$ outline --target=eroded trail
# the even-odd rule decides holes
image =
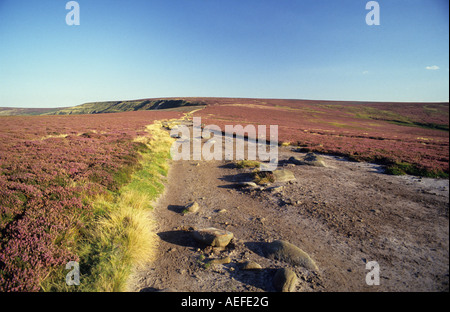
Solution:
[[[279,154],[279,168],[291,171],[297,179],[287,182],[275,183],[263,190],[246,190],[236,185],[248,176],[249,169],[238,169],[229,161],[172,161],[165,192],[156,205],[153,214],[156,221],[159,240],[159,257],[144,270],[138,271],[134,291],[153,291],[165,289],[188,292],[275,291],[273,277],[277,269],[287,267],[293,270],[299,278],[295,291],[448,291],[449,244],[448,199],[448,181],[384,175],[377,165],[349,162],[335,156],[323,156],[328,167],[318,167],[292,164],[287,160],[292,156],[304,156],[288,147],[282,147]],[[262,248],[264,243],[282,239],[288,241],[308,253],[318,266],[319,270],[313,271],[281,261],[266,258]],[[233,242],[224,249],[205,247],[192,238],[191,229],[213,227],[230,231],[234,234]],[[370,261],[377,261],[380,267],[380,286],[366,285],[366,264]],[[262,269],[245,271],[241,264],[250,260],[259,264]],[[194,201],[199,204],[199,212],[183,214],[186,205]],[[227,257],[232,262],[221,264],[208,264],[211,259],[223,259]]]

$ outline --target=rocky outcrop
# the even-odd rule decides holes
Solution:
[[[309,255],[298,247],[288,242],[282,240],[278,240],[271,243],[266,244],[264,249],[264,253],[266,257],[277,260],[282,261],[294,265],[298,265],[303,267],[309,270],[316,271],[318,270],[316,263],[311,259]]]
[[[280,268],[282,269],[278,269],[273,279],[273,284],[276,290],[282,292],[291,292],[295,291],[295,288],[298,280],[297,276],[294,271],[288,268]]]
[[[318,167],[327,167],[324,158],[316,154],[312,153],[308,153],[306,156],[302,157],[290,157],[289,160],[292,163],[296,165],[306,165]]]
[[[272,171],[272,172],[275,182],[284,182],[295,181],[296,179],[294,175],[291,171],[284,169],[280,169],[282,170],[278,170]]]
[[[215,228],[211,227],[212,228],[207,228],[196,230],[198,231],[193,231],[193,238],[199,242],[213,247],[226,247],[234,237],[233,233],[228,231]]]
[[[198,203],[197,202],[193,202],[185,206],[184,213],[193,213],[198,212],[198,211],[200,207]]]

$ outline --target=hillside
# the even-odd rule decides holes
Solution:
[[[34,115],[38,115],[49,114],[57,111],[63,109],[61,108],[22,108],[4,107],[0,107],[0,116],[21,116]]]
[[[251,109],[274,110],[290,114],[301,112],[313,118],[325,114],[331,117],[353,117],[360,121],[362,120],[383,121],[403,126],[418,127],[448,131],[448,103],[399,103],[377,102],[331,101],[272,99],[214,98],[201,98],[188,97],[184,98],[168,98],[121,101],[94,102],[48,112],[43,114],[55,115],[93,114],[148,110],[188,110],[194,107],[225,107],[243,109]]]
[[[293,291],[372,291],[365,282],[366,259],[380,262],[382,282],[377,291],[448,291],[448,164],[449,156],[448,103],[369,103],[255,99],[185,98],[174,99],[141,101],[141,109],[147,105],[154,110],[104,114],[95,110],[88,114],[0,117],[0,276],[0,291],[119,291],[125,289],[140,291],[175,289],[179,291],[277,291],[273,282],[280,269],[290,269],[295,276]],[[204,124],[222,127],[229,125],[278,125],[279,144],[276,176],[264,180],[251,168],[224,160],[170,161],[171,135],[168,130],[186,125],[193,134],[194,117],[201,117]],[[283,240],[301,248],[316,262],[317,268],[307,268],[267,255],[267,249],[276,240]],[[233,242],[222,249],[204,245],[194,239],[194,232],[211,227],[225,229],[234,235]],[[75,288],[66,283],[68,261],[82,264],[81,284]],[[137,280],[127,281],[133,264],[143,260],[154,261],[132,276]],[[310,151],[323,159],[323,167],[304,163]],[[110,102],[91,105],[90,109],[127,108]],[[225,155],[225,137],[220,135],[210,140],[204,138],[200,143],[222,142],[220,148]],[[406,173],[445,179],[390,175],[383,173],[402,174]],[[194,200],[199,208],[195,213],[186,209]],[[244,269],[249,261],[260,268],[255,270]],[[347,160],[378,162],[382,166]]]
[[[302,112],[308,115],[315,116],[326,114],[335,117],[355,117],[360,120],[367,120],[384,121],[404,126],[413,126],[448,131],[449,103],[411,103],[377,102],[333,101],[305,100],[273,99],[229,98],[199,97],[182,97],[180,98],[155,98],[134,100],[95,102],[87,103],[71,107],[59,108],[22,108],[0,107],[0,116],[37,115],[68,115],[114,113],[132,111],[155,110],[173,110],[184,111],[199,107],[228,107],[232,109],[258,109],[284,112],[289,114]]]
[[[178,109],[188,107],[204,105],[204,103],[195,101],[189,101],[182,99],[140,99],[142,100],[120,101],[96,102],[88,103],[77,106],[61,109],[55,112],[50,112],[49,115],[64,115],[87,114],[116,113],[132,111],[155,110],[159,110]]]
[[[409,174],[423,176],[448,177],[449,116],[447,103],[392,103],[370,102],[340,102],[324,101],[257,99],[218,99],[196,114],[202,117],[202,123],[217,125],[222,128],[228,125],[278,125],[278,137],[279,143],[295,146],[308,151],[345,156],[357,161],[366,161],[387,165],[392,174]]]
[[[448,177],[449,115],[449,103],[406,103],[384,102],[328,101],[309,100],[195,97],[184,97],[180,98],[159,98],[122,101],[94,102],[57,110],[25,110],[23,114],[62,115],[82,115],[139,111],[171,111],[186,112],[196,110],[203,123],[223,127],[227,125],[278,125],[278,137],[280,143],[292,145],[315,152],[345,156],[357,161],[367,161],[387,165],[394,174],[410,174],[423,176]],[[0,110],[0,115],[20,114],[20,109],[12,110]]]

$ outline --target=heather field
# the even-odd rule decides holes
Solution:
[[[279,125],[279,143],[287,143],[312,151],[346,156],[353,160],[374,162],[387,165],[388,172],[395,174],[409,174],[439,177],[448,177],[449,167],[449,108],[448,103],[380,103],[285,100],[230,99],[206,99],[207,108],[197,114],[205,124],[215,124],[221,127],[232,124],[240,125]]]
[[[141,111],[105,114],[54,116],[22,116],[0,117],[0,291],[66,291],[64,284],[65,264],[71,261],[83,262],[82,273],[85,282],[77,291],[115,291],[124,289],[126,274],[118,276],[129,269],[120,267],[123,257],[134,257],[124,253],[110,259],[121,249],[129,249],[130,236],[124,232],[134,221],[132,213],[143,212],[135,207],[149,206],[149,194],[157,193],[149,183],[153,183],[152,177],[166,173],[165,161],[169,158],[168,151],[171,144],[168,132],[162,130],[158,123],[150,133],[147,126],[157,121],[193,116],[201,117],[204,125],[216,124],[223,129],[225,125],[279,125],[279,143],[292,146],[303,152],[309,151],[345,156],[352,160],[382,163],[390,174],[409,174],[433,177],[449,177],[449,120],[448,103],[378,103],[212,98],[182,98],[190,103],[195,103],[187,116],[181,111]],[[143,225],[136,236],[146,239],[144,233],[150,233]],[[108,230],[104,233],[92,228],[99,224]],[[60,286],[51,282],[57,273]],[[99,262],[120,265],[102,267]],[[105,272],[111,274],[96,279],[89,276],[99,276]],[[108,280],[120,280],[112,286]],[[162,135],[156,141],[149,139]]]
[[[140,153],[146,150],[145,144],[133,140],[138,136],[146,136],[145,127],[157,120],[180,117],[181,113],[171,112],[146,112],[93,115],[32,117],[0,117],[0,291],[42,291],[41,283],[59,268],[63,268],[70,261],[79,261],[76,251],[77,240],[82,239],[88,223],[93,221],[94,211],[91,204],[94,198],[116,193],[123,184],[129,181],[131,174],[139,167]]]

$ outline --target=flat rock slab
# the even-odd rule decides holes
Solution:
[[[201,243],[214,247],[226,247],[230,242],[233,239],[234,235],[232,232],[211,227],[212,228],[206,228],[197,230],[192,233],[194,239],[195,239]]]
[[[324,158],[320,156],[313,153],[308,153],[306,156],[302,157],[290,157],[289,160],[292,163],[296,165],[306,165],[318,167],[328,167],[326,166]]]
[[[259,186],[254,182],[241,182],[240,181],[239,186],[244,187],[248,187],[255,188]]]
[[[292,171],[291,171],[283,169],[282,170],[278,170],[272,171],[273,177],[274,175],[275,182],[284,182],[295,181],[296,179]]]
[[[231,263],[231,258],[227,256],[227,257],[219,259],[213,259],[208,262],[210,264],[218,265],[219,264],[227,264]]]
[[[298,265],[310,270],[314,271],[318,271],[318,267],[308,254],[296,246],[288,242],[280,240],[278,240],[271,243],[266,244],[264,249],[264,253],[266,257],[282,261],[289,263],[293,265]]]
[[[273,279],[273,284],[276,290],[282,292],[291,292],[295,291],[295,288],[298,280],[297,276],[294,271],[288,268],[280,268],[282,269],[278,269]]]
[[[185,212],[188,212],[193,213],[198,212],[199,208],[200,208],[198,203],[197,202],[193,202],[185,206]]]
[[[242,270],[260,270],[262,269],[261,265],[253,261],[246,261],[242,266]]]

